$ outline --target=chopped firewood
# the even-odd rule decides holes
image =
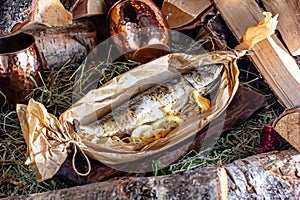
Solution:
[[[189,23],[184,25],[177,28],[175,28],[173,29],[178,31],[187,30],[191,30],[195,28],[201,24],[202,23],[204,23],[207,17],[208,16],[214,14],[213,12],[215,9],[215,7],[213,6],[211,6],[206,9],[200,14],[192,21]]]
[[[300,91],[300,70],[294,58],[282,49],[282,44],[278,44],[278,39],[274,39],[270,37],[262,41],[254,46],[249,54],[255,65],[277,97],[282,104],[284,106],[288,108],[294,107],[300,104],[300,93],[295,91]],[[215,3],[221,14],[237,39],[241,39],[247,28],[259,22],[263,17],[262,12],[255,0],[215,0]]]
[[[164,16],[166,16],[170,29],[179,28],[191,22],[197,18],[200,14],[210,7],[212,1],[208,0],[201,0],[203,1],[191,0],[187,1],[181,0],[164,0],[162,7],[162,12]]]
[[[83,17],[87,17],[96,15],[100,14],[104,14],[106,12],[106,8],[105,4],[103,0],[77,0],[71,9],[72,15],[73,13],[73,18],[75,19]]]
[[[29,199],[45,199],[51,197],[58,199],[69,199],[72,195],[72,199],[167,199],[197,199],[201,198],[210,199],[217,199],[218,195],[218,182],[219,178],[218,171],[219,167],[207,167],[202,169],[169,175],[164,176],[142,177],[125,177],[115,178],[102,182],[43,193],[23,196],[17,196],[6,199]],[[300,166],[300,156],[298,152],[294,150],[288,150],[280,152],[277,151],[258,155],[235,161],[231,164],[225,165],[224,168],[227,174],[228,189],[228,199],[297,199],[300,195],[300,180],[299,176]]]
[[[36,21],[50,27],[54,27],[68,25],[72,23],[72,16],[63,6],[59,0],[34,0],[33,9],[33,21]],[[37,8],[34,7],[37,6]]]
[[[31,32],[35,37],[38,48],[44,57],[48,67],[53,68],[59,67],[63,65],[67,62],[79,62],[87,55],[88,51],[87,46],[91,48],[95,47],[97,43],[96,36],[96,32],[92,22],[88,19],[84,19],[82,20],[76,20],[72,25],[68,26],[54,28],[50,28],[38,31]],[[80,41],[80,37],[83,40],[83,41]],[[87,44],[82,44],[84,42]]]
[[[266,8],[269,11],[275,14],[279,14],[279,18],[278,29],[281,34],[282,37],[289,50],[293,56],[300,55],[300,28],[299,24],[300,20],[300,13],[299,15],[300,5],[299,0],[275,0],[271,1],[267,0],[262,0],[263,4]]]
[[[35,29],[39,28],[42,26],[55,27],[68,25],[72,23],[72,14],[65,9],[59,0],[31,0],[21,1],[5,0],[0,6],[0,14],[1,18],[0,23],[0,35],[5,35],[9,34],[13,32]]]
[[[294,147],[300,152],[300,107],[294,109],[288,110],[281,114],[276,120],[273,125],[275,130],[285,139]]]

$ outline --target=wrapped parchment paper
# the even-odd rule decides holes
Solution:
[[[238,78],[239,72],[236,61],[240,52],[233,52],[221,51],[198,55],[176,54],[170,54],[140,66],[126,73],[116,77],[105,85],[89,92],[81,99],[64,112],[58,119],[54,116],[48,113],[43,105],[30,99],[28,106],[24,105],[17,105],[17,112],[20,120],[23,134],[28,146],[26,164],[29,164],[37,174],[37,179],[40,181],[45,180],[54,176],[68,155],[68,150],[73,148],[75,152],[80,151],[94,159],[111,166],[118,166],[144,159],[153,159],[153,156],[170,148],[180,144],[190,138],[192,138],[209,123],[218,117],[228,106],[236,93],[239,83]],[[85,131],[91,130],[89,134],[93,136],[97,134],[91,125],[100,118],[119,106],[122,105],[128,101],[128,96],[133,96],[156,85],[175,78],[192,70],[201,68],[210,65],[223,65],[223,70],[218,78],[218,82],[216,91],[211,100],[211,107],[208,111],[194,115],[170,132],[167,136],[141,146],[137,148],[136,144],[120,142],[111,139],[111,137],[102,137],[99,141],[95,142],[87,137],[80,137],[80,131],[76,134],[73,124],[75,120]],[[76,171],[75,164],[73,166]],[[75,162],[75,155],[73,161]],[[138,168],[141,166],[134,166]],[[84,175],[88,173],[89,169]]]

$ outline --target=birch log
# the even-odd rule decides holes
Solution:
[[[96,31],[92,22],[90,19],[84,19],[80,20],[75,20],[72,25],[68,26],[53,28],[49,28],[42,30],[29,32],[35,37],[38,48],[41,53],[44,57],[48,68],[55,68],[60,67],[67,62],[80,62],[88,54],[88,49],[77,39],[82,38],[83,40],[90,48],[94,48],[97,44]]]
[[[29,200],[40,199],[71,199],[75,200],[88,199],[220,199],[221,195],[226,199],[295,199],[299,199],[300,195],[300,154],[293,149],[280,152],[275,151],[270,153],[257,155],[233,162],[232,164],[225,165],[223,169],[223,175],[220,177],[220,167],[207,167],[199,170],[183,172],[165,176],[151,177],[126,177],[116,178],[103,182],[80,186],[44,193],[6,198],[6,200],[16,199],[14,200],[25,199]],[[224,179],[227,179],[225,184]]]

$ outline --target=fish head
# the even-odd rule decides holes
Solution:
[[[196,68],[189,73],[183,76],[200,94],[205,94],[209,92],[212,88],[216,88],[213,86],[217,86],[224,68],[224,64],[211,64],[207,65],[203,65]]]

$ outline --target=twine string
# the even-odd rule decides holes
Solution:
[[[72,142],[72,143],[74,146],[74,151],[72,159],[72,166],[75,172],[76,173],[81,176],[87,176],[91,171],[91,164],[87,156],[75,142]],[[78,171],[77,167],[76,166],[76,156],[78,153],[78,148],[80,152],[83,156],[88,166],[87,172],[83,173]]]

